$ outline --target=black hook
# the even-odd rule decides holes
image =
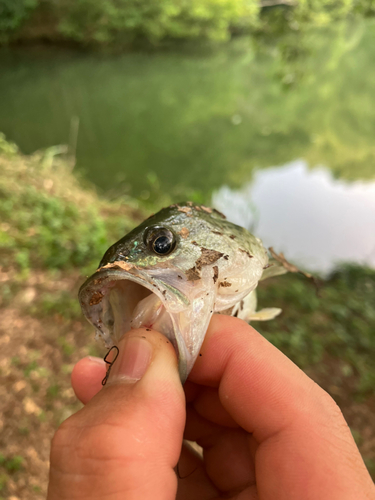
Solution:
[[[102,383],[103,387],[106,383],[108,379],[111,369],[119,354],[119,350],[117,346],[112,346],[106,354],[104,358],[105,363],[106,363],[110,366],[108,366],[106,374],[102,381]],[[108,361],[107,359],[112,350],[116,349],[116,353],[113,360],[112,361]]]

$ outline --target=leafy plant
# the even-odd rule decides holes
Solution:
[[[0,42],[2,35],[5,39],[5,35],[19,28],[23,21],[27,18],[31,11],[37,7],[39,0],[0,0]]]
[[[282,307],[284,312],[277,320],[256,325],[257,329],[303,369],[320,364],[324,367],[324,361],[327,356],[338,359],[341,366],[341,374],[345,377],[356,376],[356,387],[359,394],[366,394],[373,389],[375,382],[375,372],[373,360],[375,356],[375,315],[373,307],[375,299],[375,271],[357,266],[346,266],[339,270],[323,285],[318,296],[314,287],[311,283],[295,275],[288,275],[259,289],[259,299],[262,305]]]
[[[2,492],[5,488],[8,481],[8,476],[5,474],[0,474],[0,492]]]
[[[58,7],[60,19],[60,30],[66,37],[85,42],[108,43],[118,41],[131,41],[137,38],[145,38],[152,42],[167,38],[205,38],[215,40],[227,39],[230,35],[230,27],[234,24],[245,22],[249,24],[255,22],[259,8],[259,3],[255,0],[151,0],[145,0],[141,2],[134,0],[110,0],[99,2],[95,0],[67,0],[59,2]]]
[[[14,143],[7,141],[5,136],[4,134],[0,132],[0,154],[10,157],[11,157],[15,156],[18,152],[18,147]]]
[[[257,28],[266,35],[289,31],[304,30],[310,26],[327,26],[333,21],[355,15],[366,16],[373,16],[375,12],[373,2],[369,0],[305,0],[276,2],[264,0],[91,0],[0,0],[0,43],[7,40],[10,33],[16,32],[28,18],[31,28],[34,22],[29,13],[37,8],[41,14],[47,13],[44,23],[49,23],[52,16],[56,27],[52,26],[52,36],[61,41],[61,33],[64,37],[86,44],[111,44],[128,43],[140,39],[155,43],[164,39],[193,39],[226,40],[235,32]]]
[[[16,455],[12,457],[5,457],[4,455],[0,455],[0,465],[4,467],[8,472],[15,472],[20,470],[23,466],[24,462],[24,458],[21,456]]]
[[[117,214],[108,226],[119,232],[115,236],[107,227],[106,218],[100,214],[100,209],[105,209],[108,203],[101,201],[93,191],[83,190],[69,169],[69,165],[63,160],[56,159],[46,165],[44,154],[37,154],[31,157],[25,157],[17,153],[15,147],[6,143],[4,138],[0,138],[0,202],[0,254],[2,258],[2,265],[15,266],[26,272],[30,267],[63,268],[74,266],[83,267],[96,264],[114,238],[122,236],[133,224],[127,216]]]

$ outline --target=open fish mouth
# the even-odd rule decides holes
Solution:
[[[92,275],[80,288],[79,299],[83,312],[90,323],[95,327],[97,337],[102,338],[108,348],[116,344],[128,330],[144,327],[156,330],[165,335],[174,346],[179,362],[179,372],[182,383],[184,383],[196,359],[213,312],[216,293],[212,286],[209,291],[204,284],[206,280],[188,281],[185,275],[173,269],[153,268],[144,269],[121,262],[105,266]]]
[[[255,313],[256,301],[254,291],[268,265],[268,254],[260,240],[242,228],[226,221],[224,216],[207,207],[186,203],[172,205],[151,216],[109,248],[101,260],[99,269],[83,284],[79,292],[79,298],[83,313],[96,330],[97,337],[102,338],[108,348],[115,346],[126,332],[140,327],[153,329],[165,335],[175,348],[181,381],[185,382],[198,356],[213,313],[233,314],[245,320],[268,319],[275,316],[280,310]]]

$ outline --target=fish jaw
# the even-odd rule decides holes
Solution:
[[[81,287],[79,297],[82,309],[89,322],[96,328],[97,337],[102,337],[108,348],[119,341],[122,335],[133,328],[148,327],[163,333],[172,343],[178,356],[181,381],[185,381],[198,355],[213,312],[229,311],[256,287],[268,262],[267,253],[260,240],[241,228],[230,223],[210,208],[188,202],[165,208],[142,223],[108,249],[101,261],[99,269]],[[154,242],[149,236],[156,228],[174,234],[172,250],[165,254],[155,251]]]
[[[133,328],[146,327],[154,329],[165,335],[171,342],[177,354],[180,379],[184,384],[194,364],[197,357],[214,310],[214,306],[218,288],[211,276],[212,267],[204,268],[201,281],[188,281],[186,277],[172,269],[142,269],[120,262],[118,266],[114,263],[98,270],[83,284],[79,292],[79,299],[83,313],[96,330],[97,338],[102,338],[107,348],[116,344],[125,333]]]

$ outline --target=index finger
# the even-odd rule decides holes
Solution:
[[[221,403],[225,409],[240,426],[253,435],[259,444],[255,459],[258,491],[260,498],[265,499],[291,500],[304,498],[324,500],[363,498],[374,498],[375,489],[346,423],[338,407],[327,394],[284,355],[251,327],[241,320],[217,314],[212,320],[198,359],[188,379],[198,384],[217,388]]]

